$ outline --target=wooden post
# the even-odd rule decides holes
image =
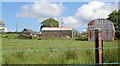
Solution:
[[[95,49],[96,47],[95,52],[95,58],[96,66],[102,66],[103,60],[103,43],[102,39],[101,30],[99,29],[95,29]]]

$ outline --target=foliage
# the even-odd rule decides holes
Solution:
[[[4,33],[5,29],[5,25],[3,21],[1,19],[0,22],[0,28],[1,26],[0,30],[0,34],[3,33]]]
[[[20,34],[20,32],[6,32],[3,34]]]
[[[16,39],[17,38],[19,34],[15,33],[11,34],[12,33],[6,33],[2,34],[1,38],[12,39]]]
[[[77,37],[79,34],[79,32],[77,30],[73,29],[73,37]]]
[[[82,33],[77,33],[76,38],[76,40],[86,41],[88,39],[87,35],[87,31],[83,31]]]
[[[1,26],[5,27],[5,25],[3,21],[1,19],[0,21],[0,26],[3,25]]]
[[[59,22],[53,18],[48,18],[50,19],[43,20],[42,25],[43,23],[44,27],[59,27]]]
[[[115,33],[116,38],[120,38],[120,10],[118,11],[113,11],[109,16],[107,19],[112,21],[115,27],[116,32]]]

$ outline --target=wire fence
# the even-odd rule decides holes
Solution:
[[[88,48],[40,48],[36,50],[37,49],[29,50],[3,50],[0,52],[4,53],[8,52],[7,53],[11,52],[9,53],[14,52],[31,52],[29,53],[36,51],[43,51],[41,50],[46,51],[44,50],[48,51],[46,50],[58,51],[62,51],[60,50],[64,51],[68,51],[69,50],[70,51],[75,50],[79,50],[77,51],[82,50],[93,50],[94,51],[96,49],[102,49],[100,48],[90,48],[86,47]],[[104,65],[109,65],[107,64],[112,65],[119,65],[120,63],[120,62],[113,62],[111,63],[105,62],[101,64]],[[103,48],[104,50],[113,49],[119,49],[119,47],[107,47]],[[98,63],[96,64],[94,65],[102,65]]]
[[[59,46],[58,48],[54,48],[52,46],[48,48],[26,48],[26,50],[24,49],[19,50],[18,48],[17,50],[5,50],[4,49],[0,51],[0,52],[2,52],[2,53],[9,53],[13,55],[13,54],[16,54],[16,57],[17,57],[17,54],[19,57],[20,55],[24,56],[24,52],[26,53],[26,52],[30,52],[28,53],[30,55],[29,53],[32,53],[33,52],[33,55],[34,53],[38,53],[38,55],[41,54],[41,55],[45,55],[45,54],[41,54],[41,52],[45,52],[46,54],[52,53],[50,54],[50,57],[49,58],[51,58],[51,55],[53,55],[58,52],[58,54],[59,54],[59,51],[65,53],[66,52],[66,55],[69,55],[70,53],[65,51],[77,51],[80,52],[81,54],[80,56],[82,56],[86,58],[88,56],[88,59],[89,59],[89,57],[91,57],[91,59],[86,62],[94,63],[94,65],[101,65],[102,64],[102,65],[108,65],[109,64],[109,65],[113,65],[114,64],[116,65],[120,64],[120,62],[116,61],[115,59],[117,59],[115,57],[116,57],[114,54],[112,55],[114,59],[111,60],[114,60],[112,62],[111,61],[106,61],[104,63],[94,63],[94,61],[95,61],[96,57],[95,57],[97,53],[95,51],[100,49],[105,50],[103,51],[105,53],[105,55],[109,56],[110,59],[110,55],[109,55],[110,50],[112,50],[112,53],[114,53],[114,51],[112,49],[115,49],[116,50],[116,49],[119,49],[119,47],[97,47],[97,48],[95,48],[96,47],[96,45],[100,45],[95,43],[95,47],[94,46],[91,47],[89,45],[86,45],[86,47],[83,48],[81,47],[81,48],[73,48],[73,47],[68,47],[68,48],[60,48]],[[72,55],[76,57],[77,54],[76,55]],[[19,53],[19,52],[23,52],[23,53]],[[84,54],[81,53],[82,51]],[[104,44],[101,42],[101,44]],[[106,53],[106,50],[107,50],[107,53]],[[71,53],[74,53],[74,52],[71,52]],[[89,50],[90,52],[87,51]],[[97,41],[99,43],[99,41]],[[64,50],[65,52],[63,52]],[[14,53],[12,54],[12,52]],[[59,57],[59,55],[57,57]],[[73,57],[71,57],[72,59]],[[119,51],[116,51],[119,52]],[[37,52],[40,52],[40,53]],[[115,54],[118,55],[118,54]],[[69,57],[69,56],[66,56]],[[54,52],[55,51],[55,53]],[[91,51],[93,51],[91,52]],[[84,56],[84,55],[86,55]],[[80,59],[82,59],[80,58]],[[54,44],[54,43],[53,44]],[[102,45],[103,46],[103,45]],[[13,47],[14,48],[14,47]],[[85,52],[85,53],[84,52]],[[88,52],[88,53],[87,53]],[[53,53],[53,54],[52,54]],[[79,54],[79,53],[78,54]],[[26,55],[27,56],[27,55]],[[106,58],[105,59],[106,59]],[[109,59],[108,60],[109,60]]]
[[[48,50],[58,51],[62,50],[66,51],[69,50],[90,50],[101,49],[105,50],[110,49],[119,49],[119,47],[107,47],[105,48],[42,48],[35,50],[37,49],[29,50],[4,50],[0,51],[1,52],[30,52],[35,51]]]
[[[113,63],[102,63],[98,64],[100,63],[94,65],[120,65],[120,62],[115,62]]]
[[[92,53],[93,55],[92,59],[94,59],[95,62],[95,58],[94,55],[95,55],[95,50],[97,50],[97,49],[102,49],[105,50],[103,52],[108,50],[109,51],[109,50],[115,49],[116,50],[119,49],[119,47],[103,47],[103,48],[100,48],[98,47],[98,48],[96,48],[92,46],[91,48],[89,45],[87,47],[84,47],[84,48],[81,47],[81,48],[73,48],[73,47],[68,47],[68,48],[53,48],[52,46],[48,48],[29,48],[27,50],[21,49],[21,50],[17,49],[17,50],[2,50],[0,52],[2,52],[2,53],[16,53],[16,52],[25,52],[26,53],[26,52],[32,53],[32,52],[39,52],[40,51],[40,52],[44,52],[45,51],[45,52],[52,51],[53,52],[53,51],[57,51],[57,52],[62,51],[63,52],[63,51],[74,51],[75,50],[75,51],[84,51],[85,50],[86,53],[86,50],[90,50],[90,52],[86,54],[88,54],[91,53],[91,51],[94,51]],[[114,64],[114,65],[117,65],[120,64],[120,62],[117,61],[114,61],[114,62],[106,62],[106,61],[104,63],[94,63],[94,65],[99,65],[102,64],[102,65],[108,65],[109,64],[109,65],[113,65]],[[85,54],[81,55],[82,56]],[[115,55],[114,57],[116,57]],[[108,53],[108,54],[110,54]],[[118,51],[119,52],[119,51]],[[81,53],[82,53],[82,52]],[[44,55],[44,54],[43,54]],[[108,56],[108,55],[107,55]],[[110,55],[109,55],[110,56]],[[90,56],[89,56],[90,57]]]
[[[77,51],[84,50],[92,50],[93,51],[97,49],[101,49],[101,48],[92,48],[87,47],[85,48],[40,48],[28,50],[1,50],[2,53],[6,53],[19,52],[30,52],[31,53],[35,51],[39,52],[40,51],[50,51],[48,50],[57,51],[70,51],[79,50]],[[102,65],[100,64],[105,65],[119,65],[120,63],[120,62],[110,62],[112,63],[108,62],[106,62],[99,64],[100,63],[93,64],[96,65]],[[119,47],[104,47],[106,48],[102,48],[104,50],[110,50],[115,49],[119,49]]]

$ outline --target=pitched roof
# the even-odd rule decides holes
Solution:
[[[29,29],[26,29],[26,28],[21,32],[29,32],[33,34],[37,34],[38,32],[33,31]]]
[[[42,31],[45,30],[72,30],[72,28],[65,28],[53,27],[44,27],[43,26]]]

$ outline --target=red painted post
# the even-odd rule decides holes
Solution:
[[[95,52],[95,58],[96,66],[102,66],[103,64],[102,65],[103,61],[103,44],[101,32],[101,29],[95,29],[95,49],[96,47]]]

